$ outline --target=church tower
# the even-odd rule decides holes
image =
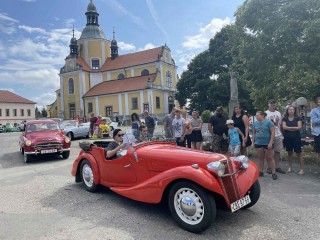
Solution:
[[[117,41],[115,39],[115,32],[113,29],[113,40],[111,42],[111,48],[110,46],[111,52],[111,59],[114,60],[118,55],[118,50]]]

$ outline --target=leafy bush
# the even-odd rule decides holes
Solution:
[[[201,118],[204,123],[208,123],[211,116],[212,115],[210,110],[204,110],[201,115]]]

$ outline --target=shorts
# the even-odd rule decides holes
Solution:
[[[234,146],[230,145],[229,146],[230,155],[234,156],[239,154],[240,152],[240,144]]]
[[[229,145],[227,140],[222,137],[224,136],[220,136],[216,134],[214,134],[212,138],[212,150],[213,152],[222,153],[227,153],[228,149],[228,147]]]
[[[203,140],[203,139],[202,135],[201,130],[194,130],[193,132],[192,130],[191,137],[191,141],[194,142],[202,142]]]
[[[293,151],[296,153],[301,153],[302,148],[300,147],[302,147],[301,140],[300,136],[296,138],[286,138],[284,139],[285,147],[286,151],[290,152]]]
[[[275,152],[281,152],[283,149],[283,138],[281,137],[276,137],[274,138],[273,147]]]
[[[316,153],[320,153],[320,135],[316,136],[314,136],[314,150]]]
[[[255,148],[261,148],[268,149],[268,145],[261,145],[255,144]]]

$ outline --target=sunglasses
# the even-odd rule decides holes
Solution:
[[[123,134],[117,134],[118,137],[123,137],[125,135]]]

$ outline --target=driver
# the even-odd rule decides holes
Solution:
[[[108,145],[105,149],[106,154],[106,158],[109,160],[116,159],[117,157],[117,152],[121,150],[121,149],[126,147],[127,144],[125,143],[123,143],[123,139],[124,133],[121,129],[115,129],[113,132],[113,137],[114,141],[108,144]]]

